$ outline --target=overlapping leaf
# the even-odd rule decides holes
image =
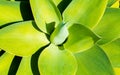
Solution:
[[[72,53],[63,49],[61,49],[53,44],[52,44],[44,50],[41,54],[39,58],[38,65],[39,63],[39,70],[41,74],[42,75],[75,75],[76,73],[77,67],[77,63],[75,58]]]
[[[91,30],[84,26],[79,24],[74,24],[70,27],[69,27],[68,31],[69,29],[69,33],[68,40],[65,42],[64,47],[68,50],[69,50],[73,52],[77,52],[89,49],[90,48],[95,44],[95,42],[99,40],[99,37],[91,31]]]
[[[72,0],[72,1],[68,6],[63,13],[63,19],[65,23],[68,22],[81,24],[86,26],[90,28],[94,27],[99,21],[101,18],[103,14],[105,9],[106,9],[106,7],[108,0]]]
[[[30,0],[30,4],[32,9],[33,15],[35,19],[35,21],[39,28],[44,32],[49,34],[49,32],[50,34],[54,27],[56,27],[62,20],[61,15],[58,9],[55,5],[52,0]]]
[[[93,30],[93,31],[99,35],[100,37],[101,35],[101,39],[98,43],[98,44],[102,44],[101,45],[109,42],[119,37],[120,37],[120,23],[119,19],[120,15],[120,9],[118,8],[107,8],[107,9],[103,17],[102,18],[102,19],[99,23]]]
[[[26,56],[30,55],[34,53],[40,48],[48,44],[49,42],[46,37],[46,35],[36,29],[35,28],[35,23],[32,21],[24,21],[26,22],[22,22],[16,23],[12,25],[5,27],[0,30],[0,48],[8,52],[12,53],[16,55],[22,56]]]
[[[106,55],[101,48],[96,45],[94,46],[88,50],[84,51],[85,52],[76,53],[75,56],[77,60],[78,64],[78,69],[76,75],[81,75],[79,74],[84,75],[114,75],[114,72],[109,60]]]

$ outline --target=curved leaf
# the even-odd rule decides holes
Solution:
[[[0,11],[1,9],[0,14],[0,26],[4,24],[12,22],[21,21],[23,20],[22,17],[20,10],[20,2],[16,2],[6,1],[0,1]]]
[[[97,40],[99,40],[99,37],[91,31],[91,30],[84,26],[79,24],[74,24],[70,27],[69,28],[68,30],[69,32],[68,40],[66,41],[64,45],[65,49],[69,50],[73,52],[77,52],[81,51],[86,50],[92,47]]]
[[[39,59],[38,63],[39,65],[39,70],[41,74],[42,75],[75,75],[77,68],[77,63],[75,57],[72,55],[73,54],[68,51],[59,49],[58,47],[53,44],[52,44],[44,50],[43,51],[40,56]]]
[[[32,19],[32,16],[30,11],[29,4],[28,2],[20,2],[16,1],[18,2],[6,1],[0,1],[0,11],[1,9],[0,14],[0,26],[2,26],[2,25],[11,23],[20,21]]]
[[[120,55],[120,38],[118,39],[117,39],[111,42],[101,46],[108,56],[111,62],[114,67],[120,67],[120,59],[119,61]]]
[[[96,46],[94,46],[90,49],[87,50],[83,52],[77,53],[75,55],[78,63],[78,67],[77,74],[75,75],[114,75],[114,72],[111,65],[109,60],[106,55],[103,51],[102,49],[101,51],[101,48],[95,45]]]
[[[30,56],[28,57],[23,57],[21,61],[20,65],[16,74],[17,75],[33,75],[31,68],[31,57]]]
[[[50,37],[50,41],[56,45],[60,45],[61,44],[65,41],[69,34],[68,32],[67,25],[65,24],[59,24],[53,32]]]
[[[4,53],[0,58],[0,75],[7,75],[9,71],[10,66],[14,57],[14,55],[10,54],[6,52],[5,51],[5,55]]]
[[[107,4],[108,0],[72,0],[72,1],[68,6],[63,13],[63,19],[65,23],[68,22],[81,24],[86,26],[90,28],[94,27],[99,21],[101,18],[103,14]]]
[[[32,9],[33,15],[35,19],[35,21],[40,29],[44,32],[46,33],[50,33],[52,30],[49,32],[48,31],[49,27],[52,28],[56,27],[62,20],[61,15],[59,11],[55,5],[52,0],[30,0],[30,4]],[[50,23],[55,23],[52,25],[48,26],[45,24],[52,24]]]
[[[107,8],[107,9],[104,15],[99,23],[93,30],[93,31],[99,35],[100,37],[101,35],[101,40],[99,40],[98,44],[102,45],[103,44],[107,43],[119,37],[120,37],[120,20],[119,22],[120,18],[119,19],[120,15],[120,9],[118,8]]]
[[[47,39],[46,35],[45,34],[41,32],[36,29],[35,28],[35,23],[31,21],[23,21],[25,22],[21,22],[13,24],[9,26],[5,27],[0,30],[0,48],[6,51],[14,54],[20,56],[27,56],[32,54],[38,50],[40,48],[48,44],[50,42]]]

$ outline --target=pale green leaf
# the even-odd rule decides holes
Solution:
[[[39,70],[41,74],[42,75],[75,75],[76,73],[77,67],[77,63],[75,58],[72,53],[66,50],[63,50],[59,48],[53,44],[52,44],[44,50],[43,51],[40,56],[39,59],[38,64],[39,64],[38,68],[39,66]]]
[[[0,75],[8,75],[9,69],[11,64],[14,57],[15,56],[6,52],[0,57]]]
[[[78,67],[77,74],[75,75],[114,75],[114,72],[109,60],[104,52],[101,48],[97,46],[93,46],[92,48],[87,50],[83,52],[77,53],[75,55],[78,63]]]
[[[57,28],[56,26],[56,28],[53,32],[50,37],[50,41],[56,45],[60,45],[61,44],[65,41],[69,34],[68,32],[67,25],[65,24],[59,24]]]
[[[92,47],[97,40],[99,40],[99,37],[91,31],[91,30],[84,26],[79,24],[73,24],[70,28],[69,26],[68,32],[69,30],[69,35],[67,40],[64,45],[65,49],[69,50],[73,52],[79,52],[85,50],[86,50]]]
[[[30,0],[30,3],[34,18],[37,25],[42,31],[49,34],[52,30],[49,32],[48,31],[49,27],[53,28],[57,26],[62,20],[61,14],[60,13],[58,9],[55,5],[52,0]],[[48,26],[46,24],[50,25],[48,24],[50,24],[53,23],[52,25]]]
[[[32,21],[23,21],[25,22],[21,22],[13,24],[9,26],[7,26],[1,29],[0,32],[0,48],[8,52],[12,53],[16,55],[22,56],[26,56],[30,55],[34,53],[40,48],[48,44],[50,42],[47,39],[46,35],[43,33],[37,30],[35,27],[36,26],[34,22]]]
[[[81,24],[86,26],[90,28],[94,27],[100,20],[103,14],[105,9],[106,9],[106,7],[108,0],[72,0],[70,4],[68,6],[63,13],[63,19],[65,23],[68,22]]]
[[[104,15],[99,23],[93,30],[93,31],[99,35],[100,37],[101,35],[101,40],[97,43],[101,45],[109,42],[119,37],[120,37],[120,20],[119,22],[120,18],[120,9],[118,8],[107,8],[107,9]]]

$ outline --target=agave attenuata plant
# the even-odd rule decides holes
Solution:
[[[120,59],[119,61],[120,55],[120,15],[119,0],[0,0],[0,56],[0,75],[120,75]]]

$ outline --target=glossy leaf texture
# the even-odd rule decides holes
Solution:
[[[100,20],[105,10],[108,0],[72,0],[71,2],[67,7],[63,13],[63,20],[66,24],[66,22],[75,23],[81,24],[86,26],[90,28],[93,28],[97,23],[98,25],[98,23]]]
[[[33,15],[36,23],[39,28],[44,32],[49,34],[53,31],[54,27],[56,27],[62,20],[61,14],[60,13],[58,9],[52,0],[30,0],[30,3]]]
[[[75,75],[76,73],[77,67],[77,63],[75,58],[72,53],[66,50],[62,49],[58,47],[53,44],[49,44],[51,45],[49,46],[45,49],[44,49],[39,58],[38,63],[40,65],[38,65],[40,73],[42,74],[40,75]]]
[[[107,8],[105,13],[98,25],[93,29],[94,32],[100,36],[101,36],[101,40],[98,41],[98,44],[102,45],[103,44],[110,42],[113,40],[114,40],[120,37],[120,23],[119,19],[120,15],[120,9],[118,8]]]
[[[13,24],[9,26],[7,26],[1,29],[0,32],[0,48],[6,51],[14,54],[20,56],[26,56],[30,55],[34,53],[40,48],[48,44],[49,42],[45,34],[36,29],[35,25],[36,27],[36,24],[32,21],[23,21],[25,22],[21,22]]]
[[[15,56],[6,52],[1,56],[0,57],[0,75],[8,75],[9,69],[12,61],[14,57]]]
[[[78,69],[76,75],[114,75],[114,72],[110,62],[106,55],[102,49],[96,45],[91,48],[85,51],[77,53],[75,55],[76,58],[78,63]]]
[[[78,52],[86,50],[92,47],[96,42],[97,41],[100,39],[98,36],[89,29],[83,25],[77,24],[73,24],[72,26],[68,28],[69,34],[68,38],[64,45],[65,49],[69,50],[75,53]]]

